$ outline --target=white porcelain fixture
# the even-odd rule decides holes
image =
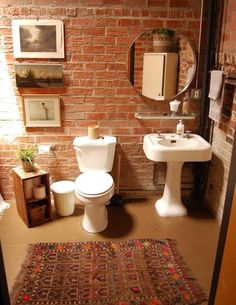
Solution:
[[[173,115],[178,112],[178,109],[181,102],[177,100],[176,100],[169,102],[170,108],[170,109],[173,113]]]
[[[110,202],[110,200],[114,193],[114,182],[112,177],[109,173],[112,169],[114,160],[116,141],[116,137],[110,136],[105,136],[98,139],[90,139],[88,136],[76,137],[73,143],[76,154],[79,167],[81,173],[77,178],[75,182],[75,192],[76,196],[85,207],[82,225],[85,230],[91,233],[96,233],[104,230],[108,224],[108,219],[106,207]]]
[[[184,162],[196,162],[209,161],[212,155],[211,146],[207,141],[197,134],[192,134],[185,137],[180,137],[173,133],[166,133],[162,134],[148,134],[144,136],[143,148],[146,156],[148,159],[156,162],[167,162],[167,169],[165,186],[162,198],[156,201],[155,207],[159,215],[164,217],[169,216],[182,216],[187,215],[187,210],[181,200],[181,171]]]

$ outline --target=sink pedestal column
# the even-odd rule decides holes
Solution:
[[[181,200],[181,175],[182,167],[184,162],[178,162],[174,161],[176,162],[167,162],[167,168],[166,179],[163,196],[158,200],[156,202],[155,207],[159,215],[165,217],[169,217],[183,216],[187,215],[187,210],[183,204]]]

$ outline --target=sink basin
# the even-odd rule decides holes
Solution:
[[[162,139],[159,141],[158,142],[159,145],[167,147],[185,147],[185,148],[197,146],[197,142],[192,139],[188,139],[188,140],[185,138],[180,138],[176,139]]]
[[[148,159],[161,162],[176,161],[190,162],[197,161],[207,161],[211,159],[211,145],[204,139],[200,136],[196,134],[191,134],[189,138],[180,137],[173,133],[165,133],[161,135],[163,138],[160,137],[156,134],[149,134],[145,135],[143,145],[144,152]]]
[[[167,162],[167,169],[165,185],[163,195],[161,198],[156,201],[155,207],[157,212],[160,216],[167,217],[183,216],[187,215],[187,210],[181,200],[181,171],[184,162],[199,162],[211,160],[212,151],[211,153],[211,146],[207,141],[197,134],[192,134],[188,137],[180,137],[173,133],[165,133],[160,136],[157,134],[148,134],[144,136],[143,147],[146,157],[151,160],[157,162]]]

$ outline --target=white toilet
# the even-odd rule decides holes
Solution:
[[[91,233],[96,233],[104,230],[108,224],[108,219],[106,207],[110,202],[110,200],[114,193],[114,182],[112,177],[109,173],[112,169],[114,160],[116,141],[116,137],[112,136],[106,136],[95,139],[91,139],[87,136],[75,137],[73,144],[77,158],[79,168],[81,173],[77,178],[75,182],[75,195],[84,206],[84,215],[82,225],[85,230]]]

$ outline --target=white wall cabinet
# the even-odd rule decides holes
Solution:
[[[178,66],[178,53],[144,53],[143,64],[142,94],[147,97],[157,100],[163,100],[171,97],[176,95],[177,80]]]

